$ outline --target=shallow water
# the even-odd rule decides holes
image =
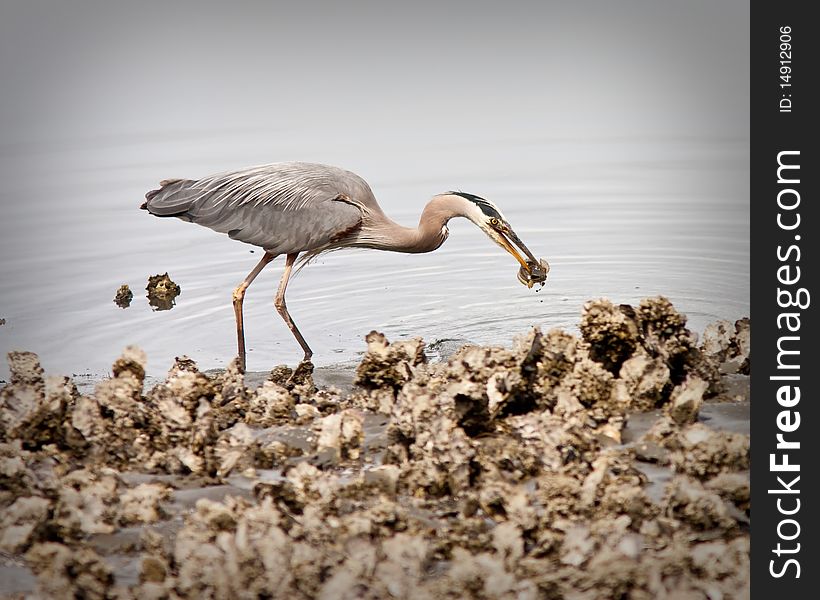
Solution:
[[[201,227],[174,219],[157,219],[137,209],[144,193],[165,177],[201,177],[220,170],[276,160],[303,159],[339,164],[367,178],[385,211],[401,224],[413,225],[430,195],[449,189],[461,189],[495,200],[531,251],[550,262],[551,273],[544,289],[528,289],[517,281],[518,264],[464,218],[451,221],[449,241],[433,254],[409,255],[372,251],[344,251],[322,257],[294,278],[288,290],[288,308],[313,349],[316,365],[351,363],[364,349],[363,335],[375,328],[391,339],[421,336],[429,343],[441,340],[504,344],[533,325],[575,329],[584,300],[602,296],[628,304],[659,293],[669,297],[697,331],[716,318],[736,319],[749,313],[748,166],[746,140],[692,138],[508,139],[467,132],[454,143],[408,134],[399,143],[386,133],[347,139],[340,128],[335,143],[317,154],[324,132],[316,130],[298,139],[266,130],[100,138],[0,147],[7,184],[0,193],[4,216],[0,224],[0,341],[0,353],[21,348],[39,353],[47,373],[103,375],[125,344],[137,344],[149,353],[149,374],[158,375],[170,368],[174,356],[188,354],[204,369],[224,367],[236,351],[231,292],[261,256],[261,251]],[[279,363],[297,363],[302,354],[271,303],[282,266],[279,258],[252,285],[245,300],[249,370],[264,371]],[[183,289],[173,310],[154,312],[143,291],[149,275],[167,272]],[[135,297],[129,309],[120,309],[112,301],[119,285],[129,283]],[[48,174],[32,185],[35,168]]]

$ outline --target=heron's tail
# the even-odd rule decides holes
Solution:
[[[168,179],[160,182],[160,188],[148,192],[145,196],[146,200],[139,208],[147,210],[153,215],[163,217],[179,217],[184,218],[186,214],[198,197],[199,191],[190,188],[196,181],[181,179]]]

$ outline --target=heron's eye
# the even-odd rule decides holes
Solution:
[[[491,218],[490,221],[491,226],[495,227],[499,226],[500,223],[498,219],[496,218]]]

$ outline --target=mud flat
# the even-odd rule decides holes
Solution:
[[[559,330],[532,331],[507,348],[467,346],[441,362],[428,362],[422,340],[391,342],[375,331],[367,336],[367,350],[349,386],[316,387],[311,364],[276,368],[259,385],[250,385],[235,363],[222,373],[201,373],[190,359],[178,358],[165,380],[144,392],[145,355],[129,346],[92,393],[81,395],[70,378],[45,377],[34,354],[10,353],[11,381],[0,393],[0,590],[2,597],[63,598],[517,598],[743,598],[749,596],[749,320],[714,323],[698,339],[686,327],[686,319],[664,298],[651,298],[634,307],[599,300],[586,303],[578,337]]]

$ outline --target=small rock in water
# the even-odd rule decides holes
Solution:
[[[159,274],[149,277],[148,284],[146,288],[149,304],[158,311],[165,310],[170,310],[175,304],[175,299],[181,292],[179,285],[172,281],[167,273],[160,275]]]
[[[121,308],[125,309],[129,307],[133,298],[133,293],[127,284],[122,284],[119,288],[116,293],[114,300],[114,303]]]

